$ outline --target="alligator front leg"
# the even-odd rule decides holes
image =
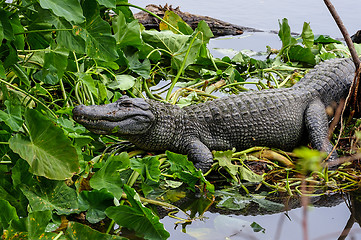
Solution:
[[[213,156],[211,152],[207,146],[203,144],[200,140],[196,139],[194,140],[190,140],[187,145],[187,153],[189,160],[193,162],[195,167],[195,168],[199,169],[204,173],[209,170],[213,162]]]
[[[326,113],[324,104],[322,103],[320,99],[316,99],[310,103],[308,107],[305,112],[305,123],[308,133],[309,139],[313,148],[317,149],[317,150],[326,152],[328,155],[332,151],[333,147],[328,138],[328,128],[329,130],[328,122],[328,118]],[[330,162],[338,158],[336,151],[333,151],[329,159]]]

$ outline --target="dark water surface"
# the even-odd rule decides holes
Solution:
[[[303,22],[310,22],[314,34],[323,34],[338,38],[342,36],[322,0],[230,0],[226,1],[194,0],[157,0],[151,1],[135,0],[130,3],[143,7],[150,3],[163,5],[167,3],[175,7],[179,6],[182,11],[208,16],[239,25],[267,31],[259,33],[246,33],[240,36],[232,37],[223,37],[211,40],[209,47],[215,57],[230,56],[234,54],[233,50],[237,51],[248,49],[255,51],[266,51],[266,45],[279,49],[281,45],[277,35],[267,32],[271,30],[278,30],[278,19],[287,18],[293,32],[302,32]],[[198,220],[186,227],[186,233],[182,232],[181,225],[174,231],[174,223],[178,220],[167,217],[161,220],[171,235],[170,239],[205,239],[209,240],[230,239],[243,239],[296,240],[303,239],[302,220],[302,207],[285,213],[257,216],[251,216],[221,215],[217,213],[206,213],[203,221]],[[308,235],[310,240],[321,240],[338,239],[350,216],[350,211],[344,202],[334,207],[309,207],[307,214]],[[361,28],[361,0],[331,0],[351,35]],[[361,229],[356,222],[346,239],[361,239]],[[255,233],[245,226],[255,221],[265,229],[265,233]]]

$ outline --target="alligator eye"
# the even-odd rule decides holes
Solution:
[[[128,99],[124,100],[120,102],[119,101],[119,106],[124,107],[132,107],[133,105],[132,101]]]

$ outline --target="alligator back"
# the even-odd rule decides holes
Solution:
[[[325,106],[329,106],[334,102],[338,103],[342,98],[346,98],[348,92],[353,80],[355,72],[355,65],[351,59],[334,59],[327,61],[323,62],[315,66],[315,68],[308,72],[298,83],[293,86],[293,88],[300,88],[312,92],[316,91],[319,93],[321,100]]]
[[[251,91],[218,99],[208,102],[182,108],[186,115],[185,120],[186,131],[198,134],[197,138],[210,148],[216,150],[221,150],[233,148],[242,149],[248,148],[254,146],[265,146],[274,147],[286,150],[291,150],[309,140],[305,122],[305,113],[311,102],[320,99],[321,104],[320,108],[324,109],[333,102],[339,102],[341,98],[346,97],[354,75],[354,66],[351,60],[339,59],[335,59],[319,64],[315,69],[310,71],[301,81],[292,88],[284,89],[274,89],[259,91]]]
[[[215,150],[219,150],[230,149],[234,147],[238,149],[243,149],[255,146],[267,146],[280,148],[286,150],[290,150],[297,146],[303,139],[305,130],[303,116],[305,110],[308,104],[307,98],[312,97],[308,92],[291,89],[284,89],[282,90],[266,90],[258,92],[248,92],[224,98],[214,100],[210,102],[191,106],[182,109],[186,112],[185,125],[194,126],[186,130],[198,133],[198,138],[206,145]],[[199,129],[195,132],[192,128]]]

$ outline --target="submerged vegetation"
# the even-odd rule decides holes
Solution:
[[[133,17],[130,7],[139,8],[123,0],[66,0],[57,2],[49,0],[1,1],[0,27],[0,85],[1,89],[0,132],[0,207],[2,211],[0,218],[0,230],[3,239],[90,239],[127,239],[123,229],[128,229],[144,239],[167,239],[169,235],[160,222],[155,206],[185,211],[170,204],[185,197],[187,192],[198,192],[207,200],[195,210],[200,216],[213,204],[222,208],[241,210],[250,202],[281,210],[280,204],[273,204],[265,198],[274,192],[289,195],[319,195],[328,193],[352,191],[359,188],[360,165],[351,158],[335,171],[321,167],[322,153],[305,148],[288,153],[259,146],[239,152],[232,151],[214,152],[215,163],[210,171],[203,175],[185,156],[169,152],[157,154],[145,152],[116,137],[94,135],[72,120],[72,107],[78,104],[104,104],[115,101],[124,94],[134,97],[146,97],[183,106],[212,100],[222,94],[249,91],[249,84],[260,89],[290,87],[318,62],[332,58],[349,56],[345,44],[326,36],[314,36],[309,24],[305,22],[302,35],[293,37],[286,18],[281,21],[279,35],[283,47],[277,50],[268,47],[263,60],[253,58],[244,52],[239,52],[233,57],[213,58],[207,46],[213,34],[205,22],[200,22],[194,30],[172,12],[167,12],[160,27],[161,31],[145,30]],[[361,121],[354,122],[340,141],[340,153],[345,156],[357,153],[361,136],[359,130]],[[181,223],[191,222],[196,215],[193,209]],[[255,232],[263,230],[258,224],[251,224]],[[361,45],[356,45],[357,50],[361,53]]]

